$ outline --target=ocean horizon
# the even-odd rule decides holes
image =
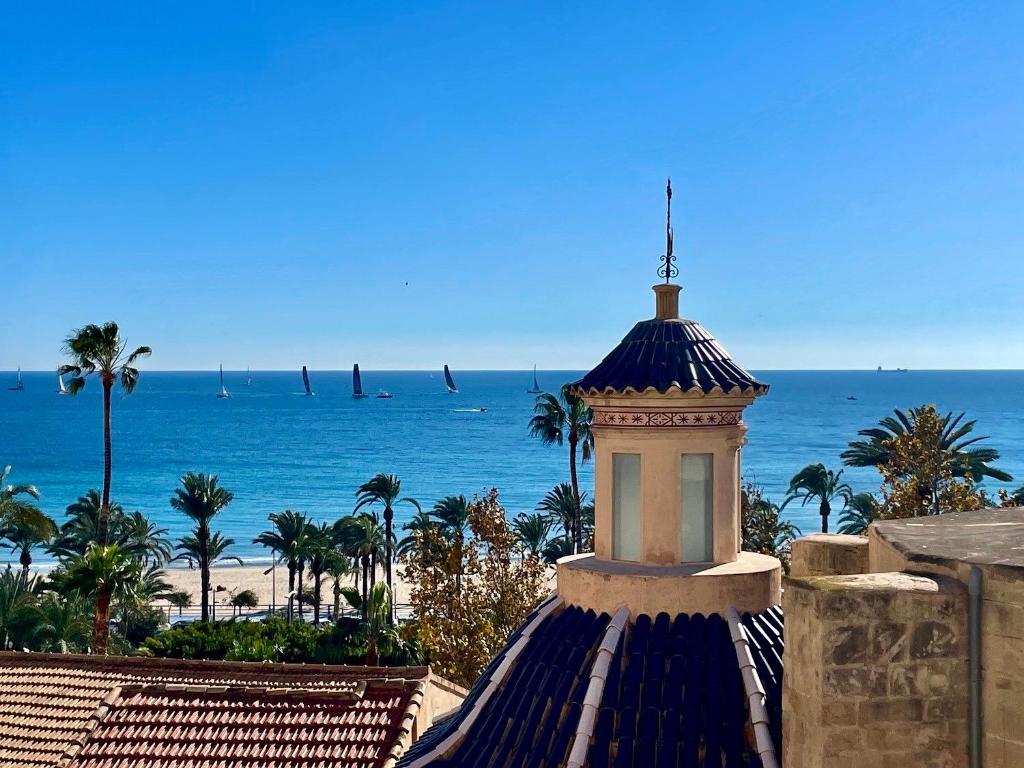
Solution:
[[[218,371],[144,371],[134,395],[115,398],[113,406],[113,498],[129,510],[140,509],[177,538],[189,527],[186,519],[167,504],[183,471],[216,473],[236,497],[215,524],[237,542],[233,552],[252,564],[269,563],[268,552],[250,542],[266,526],[268,513],[292,508],[331,521],[352,510],[357,486],[379,471],[398,474],[404,494],[418,499],[426,509],[444,495],[477,495],[495,486],[510,516],[533,510],[550,487],[568,479],[567,448],[544,446],[526,431],[534,402],[531,371],[454,371],[460,393],[448,395],[441,371],[362,370],[365,400],[351,398],[351,371],[309,370],[314,397],[305,397],[299,371],[254,371],[247,387],[245,371],[225,370],[225,385],[233,397],[218,400]],[[767,369],[755,372],[772,389],[745,411],[749,443],[743,451],[743,478],[761,484],[770,498],[781,503],[790,477],[804,465],[820,461],[835,469],[841,468],[839,455],[859,429],[870,427],[894,409],[932,403],[942,411],[965,411],[1001,456],[996,465],[1016,476],[1013,483],[983,485],[991,491],[1024,485],[1024,409],[1020,407],[1024,370],[799,371]],[[0,371],[0,465],[13,464],[12,482],[35,484],[43,495],[39,506],[61,523],[67,505],[89,488],[100,488],[102,473],[101,389],[93,379],[77,397],[59,397],[54,371],[23,371],[24,391],[9,391],[16,373]],[[881,479],[874,469],[846,468],[844,476],[856,490],[877,492]],[[814,507],[789,506],[785,514],[806,533],[816,531],[820,521]],[[537,371],[540,387],[550,391],[581,376],[584,371]],[[592,464],[580,467],[581,489],[592,491]],[[399,528],[412,514],[411,506],[395,509]],[[378,388],[390,391],[394,399],[376,399]],[[34,558],[42,565],[48,559],[41,550]],[[17,559],[5,550],[0,562]]]

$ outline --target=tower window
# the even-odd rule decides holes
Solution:
[[[681,504],[680,549],[683,562],[704,562],[713,560],[713,454],[684,454],[681,458]]]
[[[612,557],[617,560],[639,561],[641,557],[640,472],[641,463],[639,454],[613,453],[613,526]]]

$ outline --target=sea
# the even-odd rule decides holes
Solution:
[[[300,372],[263,371],[223,373],[231,398],[218,399],[219,373],[143,371],[136,392],[113,400],[113,498],[129,510],[140,509],[176,537],[187,531],[188,521],[168,506],[182,472],[216,473],[235,499],[216,521],[216,527],[236,541],[232,551],[253,565],[269,562],[268,553],[251,540],[268,526],[267,514],[286,509],[302,511],[319,520],[332,521],[352,510],[357,486],[378,472],[393,473],[402,480],[402,492],[428,508],[445,495],[475,495],[496,487],[509,516],[533,510],[547,491],[568,478],[567,447],[544,446],[527,432],[535,397],[529,394],[531,371],[455,371],[459,394],[447,394],[442,371],[362,371],[366,399],[352,399],[350,371],[309,371],[314,397],[304,396]],[[930,404],[977,419],[976,433],[1002,454],[996,465],[1015,476],[1014,488],[1024,483],[1024,371],[772,371],[755,372],[772,389],[745,411],[749,442],[743,453],[743,476],[762,485],[770,498],[781,503],[790,477],[807,463],[821,462],[838,471],[841,452],[858,433],[895,409]],[[78,396],[58,396],[54,372],[25,372],[23,391],[7,391],[17,374],[0,372],[0,465],[13,465],[10,481],[36,484],[42,495],[40,506],[60,522],[67,504],[102,481],[101,387],[92,379]],[[878,491],[880,478],[874,469],[846,468],[843,475],[857,491]],[[790,505],[785,512],[804,532],[813,532],[819,523],[815,508]],[[579,371],[540,371],[540,387],[552,391],[583,374]],[[592,465],[580,467],[581,487],[589,492],[593,485]],[[414,513],[409,504],[395,510],[398,526]],[[392,399],[376,398],[379,388],[393,393]]]

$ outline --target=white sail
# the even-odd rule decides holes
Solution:
[[[65,384],[63,380],[63,376],[58,369],[57,377],[58,383],[58,387],[57,394],[62,395],[67,395],[68,393]]]
[[[227,392],[224,382],[223,367],[224,366],[220,365],[220,390],[217,395],[218,399],[223,399],[232,397],[228,391]]]

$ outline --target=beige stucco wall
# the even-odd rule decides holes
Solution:
[[[632,617],[642,614],[654,616],[662,612],[675,616],[680,613],[722,613],[731,606],[741,612],[760,612],[771,606],[779,604],[781,599],[781,563],[775,558],[760,554],[744,552],[737,559],[728,563],[703,565],[647,566],[623,562],[599,560],[590,554],[565,557],[558,562],[557,591],[568,604],[612,615],[623,606],[629,607]]]
[[[783,605],[786,621],[786,670],[783,696],[784,768],[960,768],[967,765],[967,592],[957,580],[940,576],[914,576],[902,573],[786,578]]]
[[[836,534],[823,534],[817,533],[800,538],[793,542],[792,547],[790,575],[795,577],[808,576],[867,573],[869,569],[869,550],[867,537]]]
[[[416,719],[413,740],[418,739],[437,718],[460,706],[468,693],[468,690],[450,681],[431,672],[428,677],[424,693]]]

